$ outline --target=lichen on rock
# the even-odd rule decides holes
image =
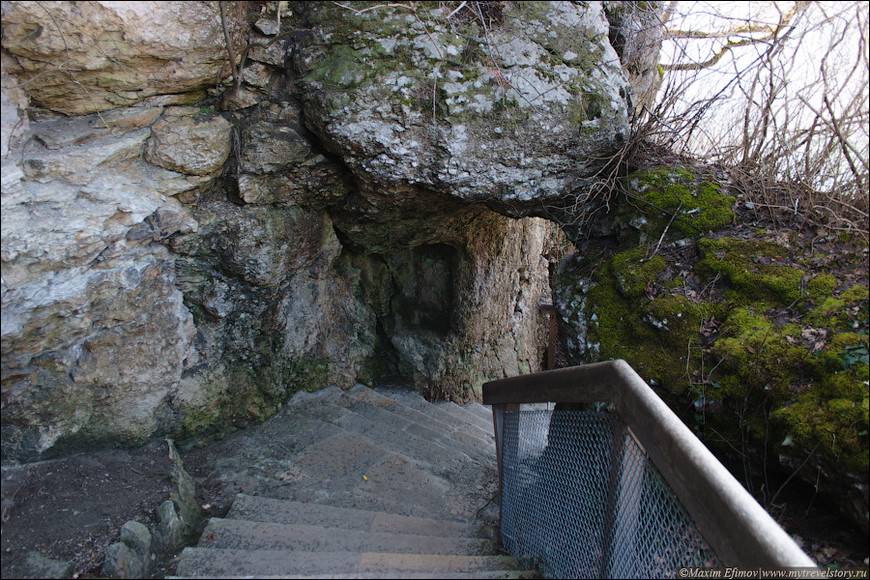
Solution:
[[[296,55],[306,121],[330,152],[343,156],[351,171],[376,185],[399,184],[439,191],[459,200],[496,202],[516,207],[567,196],[592,169],[594,158],[615,150],[628,135],[625,83],[618,58],[607,41],[608,26],[600,5],[592,2],[585,8],[569,3],[540,4],[533,9],[520,2],[499,7],[499,25],[488,29],[476,16],[451,16],[449,8],[418,5],[404,10],[394,5],[359,11],[329,4],[316,4],[304,16],[312,30],[310,39]]]

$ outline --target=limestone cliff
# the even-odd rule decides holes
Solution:
[[[549,271],[562,243],[556,225],[538,218],[549,206],[564,207],[593,182],[600,162],[627,137],[632,89],[609,39],[611,28],[601,3],[463,3],[363,5],[331,3],[224,3],[224,17],[217,2],[4,2],[2,53],[2,449],[4,461],[28,461],[99,445],[137,445],[164,433],[191,441],[265,419],[295,391],[397,375],[437,396],[474,398],[482,381],[540,369],[546,334],[538,303],[550,301]]]

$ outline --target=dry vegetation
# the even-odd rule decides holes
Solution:
[[[663,80],[656,103],[643,109],[637,121],[635,138],[623,155],[636,158],[653,149],[698,158],[724,169],[743,199],[767,211],[777,224],[784,216],[818,228],[821,233],[849,233],[867,242],[870,181],[868,177],[868,150],[870,146],[868,120],[868,3],[859,2],[781,2],[755,3],[733,2],[673,2],[669,4],[635,3],[635,10],[656,10],[666,30],[661,69]]]

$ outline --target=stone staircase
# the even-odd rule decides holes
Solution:
[[[395,389],[373,389],[360,385],[347,392],[334,388],[296,395],[283,410],[252,433],[240,432],[224,441],[215,461],[216,470],[244,483],[226,517],[210,519],[196,547],[186,548],[180,557],[175,577],[386,578],[533,578],[536,572],[523,569],[514,558],[497,554],[497,472],[490,411],[479,404],[428,403],[417,392]]]

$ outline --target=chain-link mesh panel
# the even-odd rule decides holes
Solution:
[[[503,455],[502,542],[510,554],[532,560],[546,577],[573,578],[626,577],[674,577],[678,567],[718,565],[715,557],[661,476],[614,414],[600,411],[523,411],[505,413]]]

